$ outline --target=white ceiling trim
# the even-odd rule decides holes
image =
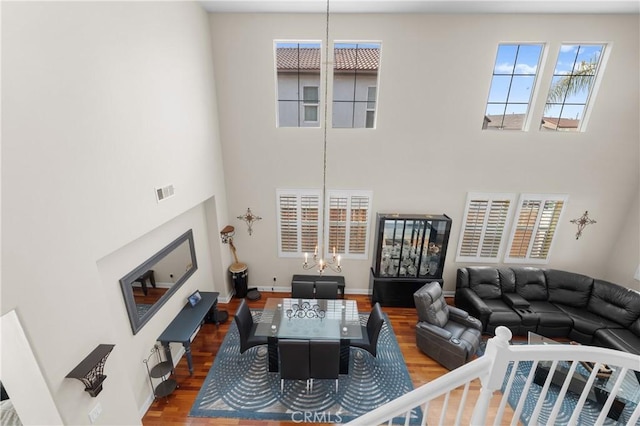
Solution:
[[[634,0],[513,0],[506,1],[467,0],[330,0],[330,13],[583,13],[594,14],[615,13],[636,14],[640,13],[640,1]],[[213,13],[321,13],[326,12],[327,3],[323,0],[198,0],[206,10]]]

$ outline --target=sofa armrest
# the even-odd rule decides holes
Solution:
[[[529,302],[517,293],[503,293],[502,296],[503,301],[512,308],[527,308],[530,306]]]
[[[453,306],[448,306],[450,320],[454,321],[467,327],[474,328],[481,331],[482,329],[482,324],[479,320],[472,316],[467,312],[463,310]]]
[[[416,328],[416,333],[425,336],[433,336],[441,338],[445,340],[449,340],[452,335],[449,331],[440,327],[436,326],[426,322],[418,322]]]
[[[492,312],[492,311],[480,297],[479,295],[469,288],[461,288],[456,291],[455,300],[455,305],[460,308],[468,312],[471,316],[475,317],[481,321],[484,329]]]

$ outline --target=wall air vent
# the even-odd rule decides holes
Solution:
[[[155,188],[157,202],[159,202],[171,197],[174,195],[174,186],[172,185],[168,185],[160,188]]]

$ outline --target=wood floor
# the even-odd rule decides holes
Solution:
[[[223,339],[226,334],[241,299],[234,299],[228,304],[220,304],[219,308],[229,312],[229,320],[218,328],[212,324],[205,324],[192,343],[192,350],[194,370],[193,376],[189,376],[185,357],[182,358],[177,366],[174,378],[179,382],[179,388],[170,396],[168,402],[164,399],[156,400],[145,415],[142,421],[145,426],[166,425],[166,426],[193,425],[295,425],[300,423],[272,421],[259,421],[235,419],[187,417],[189,412],[212,364]],[[415,345],[415,327],[417,316],[414,308],[395,308],[383,307],[383,311],[388,315],[402,352],[414,387],[427,383],[447,373],[446,369],[422,353]],[[248,301],[251,308],[261,308],[268,297],[289,297],[289,293],[263,293],[260,301]],[[348,298],[357,300],[359,310],[363,312],[371,310],[371,304],[368,296],[357,296],[347,295]],[[479,382],[471,386],[468,401],[474,401],[479,391]],[[453,424],[455,409],[450,409],[451,419],[447,418],[443,424]],[[457,405],[452,405],[457,396],[453,394],[448,407],[457,407]],[[439,418],[429,419],[429,424],[438,424]],[[492,403],[496,402],[494,397]]]

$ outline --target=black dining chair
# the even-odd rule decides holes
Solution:
[[[338,299],[338,282],[317,282],[315,290],[316,290],[315,297],[317,299]]]
[[[350,340],[350,346],[360,348],[365,350],[375,357],[377,354],[377,341],[384,322],[384,318],[379,303],[376,303],[372,309],[367,322],[366,326],[361,326],[362,330],[362,339],[354,339]]]
[[[246,302],[243,298],[238,308],[234,317],[240,336],[240,353],[242,354],[251,347],[268,344],[268,338],[265,336],[256,336],[255,333],[257,325],[254,323],[252,315]]]
[[[309,345],[310,347],[310,372],[311,384],[310,389],[313,390],[314,379],[334,379],[336,392],[338,391],[340,360],[340,340],[311,340]]]
[[[301,299],[315,299],[314,288],[314,282],[310,281],[292,281],[292,292],[291,297]]]
[[[284,380],[307,380],[306,388],[309,392],[310,382],[310,375],[309,340],[287,339],[279,339],[278,343],[279,359],[280,365],[279,369],[281,378],[281,393],[284,389]]]

